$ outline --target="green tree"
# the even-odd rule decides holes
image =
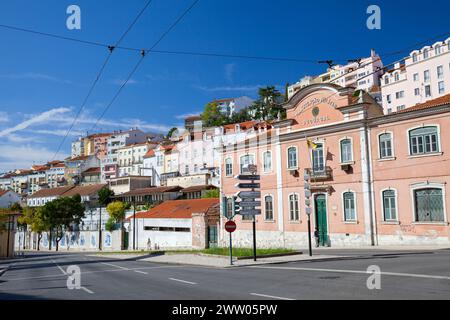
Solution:
[[[207,127],[221,126],[226,123],[227,119],[227,117],[221,113],[219,107],[217,103],[212,102],[210,103],[209,103],[205,106],[204,111],[201,116],[202,118],[203,124]]]
[[[102,214],[102,209],[103,207],[107,207],[107,205],[113,201],[114,193],[112,190],[105,186],[105,187],[99,190],[98,192],[99,212],[100,219],[99,228],[99,250],[102,250],[102,232],[101,228],[102,224],[101,220]]]
[[[235,112],[232,116],[226,123],[226,124],[235,123],[239,123],[248,121],[252,120],[252,117],[250,113],[249,114],[249,109],[245,108],[243,110],[242,108],[239,112]]]
[[[74,225],[80,224],[85,215],[85,208],[81,201],[81,197],[78,195],[71,197],[62,197],[49,202],[42,207],[42,214],[44,222],[50,229],[50,233],[55,236],[56,246],[56,251],[59,251],[59,243],[63,236],[65,231],[71,230]],[[51,236],[50,241],[51,243]]]
[[[114,231],[116,227],[116,223],[114,219],[111,216],[107,221],[105,225],[105,229],[110,232]]]
[[[279,104],[279,100],[282,94],[273,86],[267,86],[259,89],[258,93],[259,97],[250,108],[251,108],[254,114],[254,119],[263,120],[275,120],[279,118],[282,119],[286,117],[286,113],[283,107]]]
[[[204,195],[203,198],[220,198],[220,190],[218,189],[213,189],[211,190],[207,190]]]
[[[106,208],[107,211],[112,219],[117,223],[123,223],[124,217],[125,219],[126,204],[120,201],[114,201],[116,202],[111,202]]]
[[[178,128],[175,127],[171,128],[168,132],[167,137],[168,139],[172,138],[173,134],[178,131]]]

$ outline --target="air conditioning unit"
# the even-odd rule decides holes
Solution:
[[[342,164],[341,167],[342,170],[347,172],[351,170],[352,168],[350,164]]]

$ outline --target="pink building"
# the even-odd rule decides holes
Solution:
[[[336,247],[393,244],[450,244],[449,215],[445,205],[450,201],[446,188],[450,180],[450,142],[443,138],[450,135],[450,95],[389,115],[384,115],[382,107],[368,94],[361,91],[357,97],[354,88],[345,88],[332,84],[315,84],[299,90],[285,105],[288,119],[276,123],[245,142],[223,147],[222,160],[222,196],[233,197],[237,192],[235,175],[245,173],[245,164],[257,164],[261,179],[262,215],[257,217],[257,240],[260,247],[284,247],[303,248],[307,246],[307,218],[305,206],[304,173],[308,172],[311,177],[311,219],[312,229],[319,232],[319,245]],[[238,227],[234,237],[236,246],[251,246],[252,236],[252,219],[236,216]],[[221,232],[221,241],[225,246],[227,239],[225,232]],[[313,142],[315,147],[309,147],[307,141]]]

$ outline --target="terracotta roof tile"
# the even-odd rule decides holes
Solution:
[[[160,187],[142,188],[133,190],[123,194],[116,196],[118,197],[135,196],[148,195],[160,193],[171,192],[177,192],[181,190],[182,190],[182,188],[178,186],[170,186],[166,187]]]
[[[107,185],[103,184],[95,184],[97,185],[81,186],[77,186],[69,190],[62,195],[63,196],[65,197],[72,196],[79,194],[81,196],[86,196],[95,194],[101,189]]]
[[[49,189],[42,189],[38,191],[34,194],[28,197],[29,198],[34,198],[49,197],[60,196],[72,189],[75,187],[73,186],[66,186],[62,187]]]
[[[448,104],[450,104],[450,94],[448,94],[441,97],[431,100],[428,101],[424,103],[418,104],[400,111],[392,113],[393,114],[403,113],[432,108]]]
[[[150,149],[144,156],[144,158],[150,158],[155,156],[155,151],[152,149]]]
[[[219,203],[219,199],[193,199],[189,200],[173,200],[167,201],[155,207],[147,212],[141,212],[136,214],[136,218],[159,219],[190,219],[193,213],[206,213],[213,207],[217,206]]]

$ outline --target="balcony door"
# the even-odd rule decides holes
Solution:
[[[318,173],[325,171],[325,170],[324,149],[323,144],[320,143],[316,144],[316,148],[312,150],[312,160],[313,172],[320,172]]]

